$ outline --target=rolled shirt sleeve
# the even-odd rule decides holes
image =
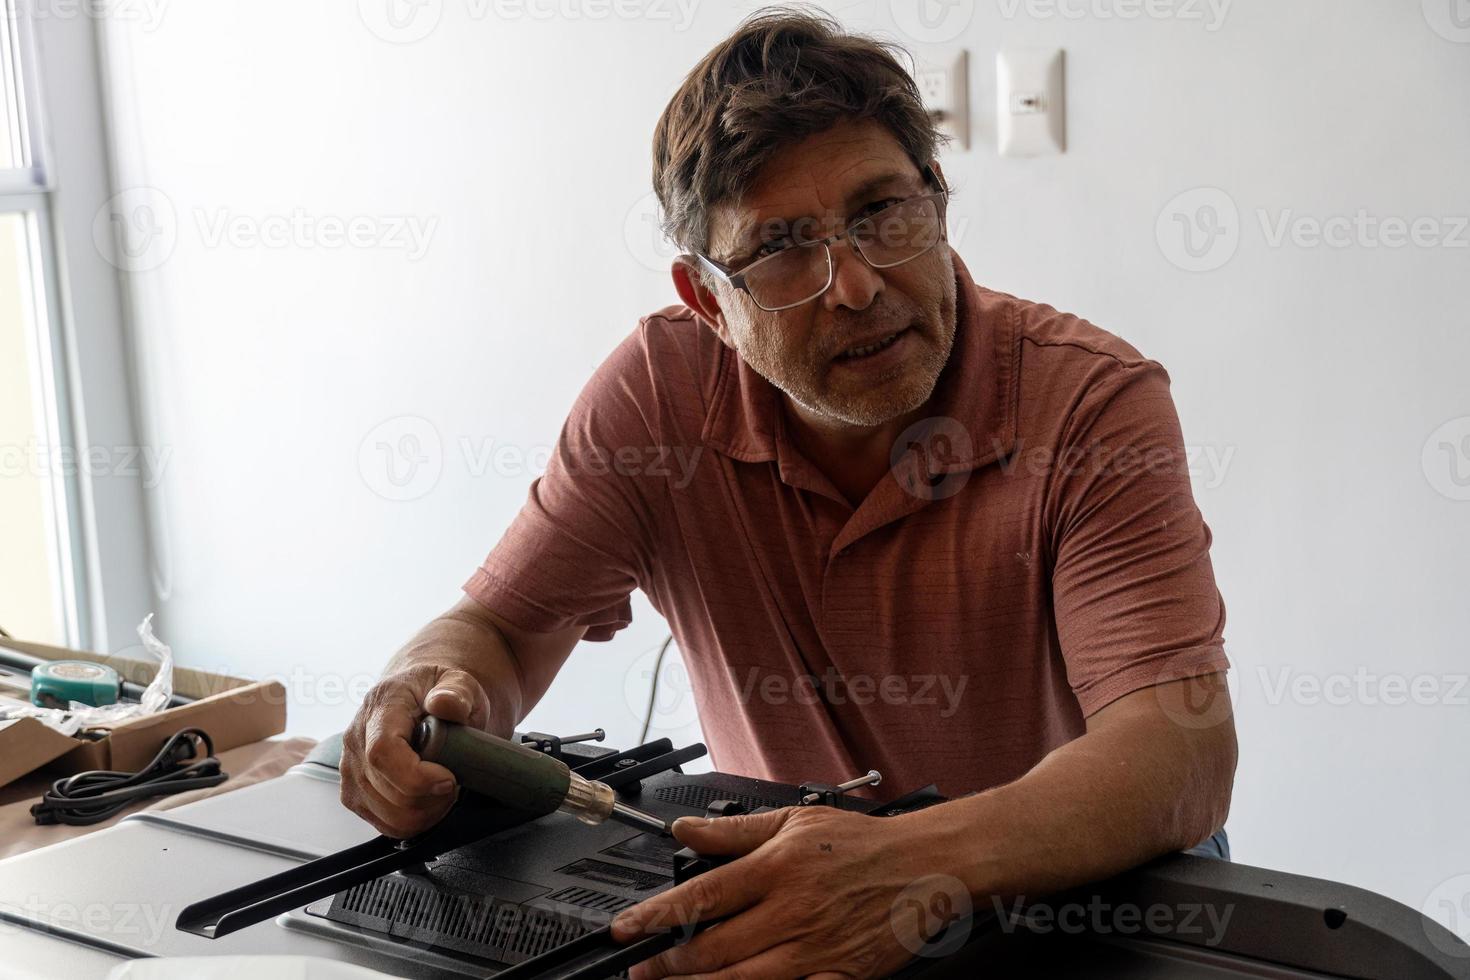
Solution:
[[[1069,682],[1086,717],[1128,693],[1156,684],[1228,669],[1223,638],[1225,611],[1209,559],[1211,533],[1195,503],[1189,479],[1188,458],[1165,370],[1154,361],[1142,361],[1118,368],[1087,391],[1068,420],[1057,448],[1048,510],[1054,559],[1052,579],[1055,622]]]

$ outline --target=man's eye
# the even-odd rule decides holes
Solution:
[[[872,203],[866,206],[858,217],[868,217],[881,211],[891,206],[902,202],[905,198],[887,198]]]
[[[763,258],[785,249],[790,246],[790,241],[772,241],[761,245],[752,255],[752,260]]]

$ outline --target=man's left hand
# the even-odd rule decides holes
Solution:
[[[613,936],[621,942],[715,918],[728,919],[631,969],[631,980],[693,975],[727,980],[761,977],[870,977],[887,975],[906,963],[929,937],[899,923],[914,918],[904,913],[917,885],[933,892],[933,859],[913,836],[914,823],[816,806],[713,819],[682,818],[672,825],[677,840],[702,854],[740,856],[621,913],[613,923]],[[947,892],[959,883],[951,877],[937,886]],[[968,896],[950,896],[968,904]]]

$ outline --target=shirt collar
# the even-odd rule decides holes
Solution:
[[[959,438],[948,439],[944,454],[927,454],[930,473],[944,473],[976,468],[1009,453],[1015,443],[1020,348],[1015,304],[975,284],[960,256],[951,249],[956,285],[956,337],[951,355],[928,404],[927,417],[948,428],[952,421],[960,424]],[[777,460],[777,414],[780,408],[779,391],[744,362],[735,351],[720,342],[716,384],[701,439],[707,447],[745,463]]]

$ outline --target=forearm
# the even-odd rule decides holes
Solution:
[[[529,709],[518,664],[506,638],[492,622],[457,606],[432,620],[393,656],[385,669],[385,673],[417,668],[465,670],[479,682],[490,702],[490,719],[496,734],[507,737]]]
[[[1023,778],[974,796],[956,800],[907,816],[927,853],[935,855],[936,869],[957,876],[977,899],[1043,894],[1109,876],[1165,853],[1193,846],[1223,825],[1228,808],[1235,763],[1234,729],[1229,716],[1207,729],[1186,728],[1162,717],[1142,714],[1114,725],[1100,727],[1055,750]]]

